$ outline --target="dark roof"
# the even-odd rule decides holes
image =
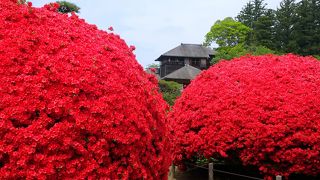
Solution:
[[[201,70],[189,65],[185,65],[185,66],[165,76],[161,79],[168,80],[191,80],[195,78],[201,71]]]
[[[186,57],[203,58],[208,58],[211,56],[209,55],[214,55],[216,52],[212,49],[204,46],[200,44],[186,44],[180,43],[182,44],[173,49],[161,55],[162,56],[167,56],[182,57]]]

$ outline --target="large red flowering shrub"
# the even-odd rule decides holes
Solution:
[[[215,65],[197,77],[183,93],[174,106],[169,118],[170,123],[174,128],[174,160],[177,165],[194,156],[203,157],[211,157],[219,159],[239,159],[245,165],[252,165],[258,167],[261,172],[266,175],[282,175],[287,176],[294,173],[300,173],[312,175],[320,174],[320,68],[320,62],[313,58],[290,55],[278,56],[267,55],[258,57],[248,56],[228,61],[224,61]]]
[[[0,0],[0,179],[132,179],[166,179],[170,160],[168,152],[167,130],[164,117],[167,106],[158,91],[157,86],[136,61],[132,51],[119,36],[98,30],[96,26],[87,24],[75,15],[64,15],[56,12],[57,8],[56,4],[48,5],[43,8],[34,8],[29,5],[19,5],[16,1]]]

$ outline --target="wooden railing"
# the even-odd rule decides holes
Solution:
[[[197,164],[187,163],[186,164],[194,167],[208,170],[208,179],[210,180],[214,180],[214,174],[215,172],[228,175],[239,177],[245,178],[249,180],[263,180],[263,178],[254,177],[246,175],[236,173],[232,172],[230,172],[223,170],[215,169],[214,167],[214,163],[210,163],[209,162],[208,167],[196,165]],[[174,177],[175,175],[175,168],[173,164],[170,169],[171,177]],[[282,176],[279,175],[275,177],[275,180],[282,180]]]

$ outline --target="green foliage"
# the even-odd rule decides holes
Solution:
[[[158,84],[159,84],[160,90],[162,93],[164,100],[167,101],[168,104],[172,106],[177,97],[179,97],[181,94],[182,85],[178,83],[171,81],[160,80]]]
[[[60,6],[58,10],[59,12],[63,13],[67,13],[74,12],[79,13],[80,8],[76,5],[72,3],[65,1],[57,1],[57,2]]]
[[[214,64],[218,62],[223,59],[226,60],[231,60],[231,59],[240,57],[246,55],[257,55],[272,54],[276,54],[276,52],[264,46],[247,46],[243,44],[239,44],[236,46],[232,47],[228,47],[218,48],[216,56],[213,59],[211,63]]]
[[[298,3],[298,5],[296,11],[297,16],[297,20],[293,27],[293,35],[294,41],[295,42],[291,43],[293,48],[294,47],[293,51],[301,55],[307,55],[320,54],[320,25],[319,21],[320,17],[320,0],[303,0]]]
[[[254,34],[253,38],[254,44],[255,44],[259,46],[264,46],[271,49],[275,49],[275,33],[274,29],[275,23],[275,11],[273,10],[269,9],[262,15],[254,22],[255,29],[253,33]]]
[[[262,0],[255,0],[248,3],[247,7],[244,8],[237,17],[239,21],[248,24],[251,29],[252,27],[252,32],[249,36],[246,42],[247,45],[265,46],[271,49],[275,48],[274,44],[275,38],[274,25],[275,27],[275,11],[270,9],[265,9],[266,3]]]
[[[267,4],[263,2],[265,1],[263,0],[251,0],[253,1],[249,1],[242,9],[236,18],[238,21],[249,27],[253,29],[255,29],[254,24],[254,22],[258,20],[258,18],[265,14],[266,8],[265,8]]]
[[[254,21],[255,16],[253,14],[254,6],[252,2],[250,0],[242,9],[236,18],[236,20],[242,23],[248,27],[253,28],[253,23],[255,20]]]
[[[209,45],[213,42],[216,42],[219,46],[217,53],[211,63],[215,63],[222,59],[228,60],[248,54],[259,55],[273,53],[293,53],[305,56],[312,55],[319,58],[320,50],[320,0],[300,0],[297,4],[295,0],[282,0],[280,7],[276,10],[267,9],[264,0],[250,0],[242,9],[236,18],[237,22],[231,18],[227,18],[222,21],[217,21],[211,28],[210,32],[208,32],[206,36],[205,45]],[[245,24],[246,28],[239,28],[244,26]]]
[[[209,45],[213,42],[216,42],[220,47],[235,46],[240,43],[244,42],[247,36],[250,31],[250,28],[249,28],[243,24],[234,20],[230,17],[228,17],[223,20],[219,20],[215,22],[215,24],[211,27],[210,31],[206,34],[205,39],[205,45]]]
[[[159,64],[153,63],[148,65],[147,64],[147,68],[159,68]]]
[[[212,157],[208,158],[207,158],[202,155],[197,155],[199,156],[193,156],[192,159],[191,157],[189,161],[193,164],[195,164],[201,166],[207,166],[208,164],[213,162],[215,164],[222,164],[226,161],[222,160],[219,160]]]
[[[212,59],[211,63],[214,64],[218,62],[223,59],[226,60],[230,60],[234,58],[243,56],[249,53],[247,49],[246,50],[243,44],[239,44],[233,47],[222,47],[217,49],[217,53],[213,59]]]
[[[250,0],[242,9],[236,18],[240,22],[252,29],[244,43],[250,46],[263,46],[281,53],[293,53],[301,55],[316,55],[320,54],[320,25],[319,21],[320,17],[320,0],[302,0],[296,3],[296,0],[282,0],[279,8],[275,11],[270,9],[266,9],[266,3],[262,0]]]
[[[247,47],[247,48],[249,52],[249,54],[257,56],[259,55],[272,54],[279,54],[279,53],[264,46],[260,45],[258,46],[251,46]]]
[[[313,55],[313,57],[314,57],[318,60],[320,60],[320,55]]]
[[[296,11],[297,5],[294,0],[284,0],[280,3],[280,7],[277,9],[276,13],[276,17],[275,30],[276,36],[275,43],[275,47],[283,52],[289,53],[290,52],[294,52],[294,47],[293,28],[294,25],[297,20]]]
[[[211,28],[210,32],[207,33],[204,45],[209,45],[213,42],[216,42],[219,46],[217,53],[212,61],[213,64],[216,63],[222,59],[229,60],[234,58],[243,56],[247,54],[257,55],[270,54],[274,54],[275,44],[276,34],[274,28],[276,20],[275,19],[275,10],[268,10],[265,8],[266,4],[263,0],[253,0],[248,2],[237,17],[238,21],[236,21],[231,18],[226,18],[222,21],[218,20]]]

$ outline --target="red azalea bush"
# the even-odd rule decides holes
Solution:
[[[132,51],[119,36],[98,30],[96,26],[88,24],[74,14],[70,16],[53,12],[57,10],[54,4],[48,5],[43,8],[34,8],[29,5],[19,5],[16,1],[0,0],[0,179],[166,179],[168,168],[171,162],[169,156],[168,150],[167,130],[164,118],[167,105],[161,97],[154,79],[146,74],[143,69],[136,61]]]
[[[296,173],[315,175],[320,173],[320,71],[320,62],[311,57],[301,57],[289,54],[282,56],[265,55],[256,57],[252,56],[243,57],[229,61],[224,61],[215,65],[197,77],[182,94],[181,98],[177,100],[169,117],[170,124],[175,128],[174,135],[174,160],[177,165],[194,156],[221,159],[238,159],[245,165],[252,165],[258,167],[261,173],[267,175],[282,175],[286,176]]]

